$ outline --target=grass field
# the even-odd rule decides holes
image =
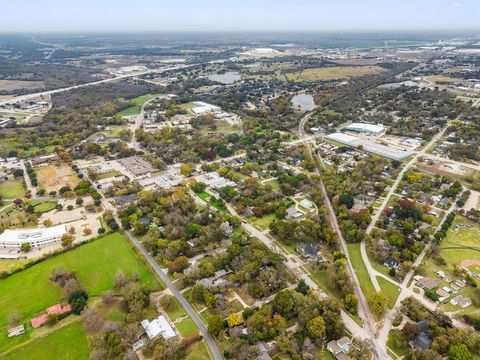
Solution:
[[[39,167],[35,169],[38,179],[39,187],[44,188],[47,192],[54,191],[58,191],[62,186],[69,185],[72,189],[78,184],[80,180],[76,174],[71,168],[70,166],[63,164],[58,166],[53,164],[43,167]]]
[[[480,226],[472,221],[464,217],[456,216],[456,217],[446,236],[442,241],[440,245],[441,255],[447,262],[451,266],[456,265],[460,266],[462,260],[473,259],[480,260]],[[457,225],[461,225],[457,233],[455,230]],[[477,250],[466,248],[458,248],[460,247],[465,247],[476,248]]]
[[[347,245],[351,261],[356,274],[360,283],[361,288],[367,299],[376,293],[375,289],[371,281],[366,267],[361,256],[360,247],[360,243],[351,243]]]
[[[115,274],[120,271],[130,276],[138,274],[140,281],[146,284],[153,289],[159,289],[160,285],[153,275],[133,252],[124,236],[118,233],[113,233],[73,250],[50,259],[0,281],[0,325],[1,337],[5,336],[4,328],[7,315],[13,311],[18,311],[25,323],[33,316],[39,313],[45,308],[62,300],[62,293],[59,287],[50,281],[49,277],[55,268],[63,267],[68,270],[75,271],[82,285],[91,296],[99,295],[113,287]]]
[[[195,343],[188,347],[186,355],[186,360],[209,360],[213,358],[209,351],[209,350],[205,342],[206,341],[200,341]]]
[[[199,329],[191,318],[187,318],[175,324],[176,327],[180,333],[183,337],[187,337],[194,334],[199,332]]]
[[[404,339],[403,335],[401,334],[400,330],[391,330],[388,337],[387,343],[387,347],[391,349],[396,355],[400,357],[406,355],[407,350],[409,349],[409,345],[408,344]]]
[[[389,302],[389,306],[391,309],[394,305],[398,296],[400,293],[400,288],[399,288],[395,285],[381,277],[377,277],[377,280],[382,290],[382,292],[388,300]]]
[[[31,204],[34,208],[35,213],[41,213],[48,212],[56,208],[57,202],[55,201],[42,201],[34,200],[30,202],[32,203]]]
[[[315,68],[310,69],[306,69],[300,72],[291,73],[285,74],[286,81],[324,81],[369,75],[377,74],[383,71],[383,69],[377,66],[360,66],[356,67],[350,66],[341,66],[337,67]]]
[[[25,194],[25,188],[23,182],[18,180],[10,180],[0,183],[0,197],[3,199],[9,199],[22,198]]]
[[[150,100],[160,95],[161,94],[146,94],[129,100],[129,104],[133,105],[132,106],[125,109],[116,114],[116,115],[121,116],[129,116],[136,115],[140,114],[141,110],[142,107],[145,102]]]
[[[263,216],[260,218],[252,218],[255,219],[252,223],[254,225],[258,227],[262,230],[266,230],[270,228],[269,227],[270,223],[274,221],[276,219],[276,215],[274,214],[270,214]]]
[[[4,356],[0,356],[0,359],[17,360],[31,359],[40,360],[49,360],[53,359],[60,360],[83,360],[88,359],[89,351],[87,339],[81,321],[76,321],[50,333],[45,336],[32,341]]]

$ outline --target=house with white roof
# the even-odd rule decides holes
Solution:
[[[158,336],[162,336],[166,340],[177,336],[175,329],[170,324],[164,315],[160,315],[152,321],[146,320],[141,321],[141,324],[150,340],[157,338]]]

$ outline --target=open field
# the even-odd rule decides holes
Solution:
[[[189,360],[208,360],[212,359],[212,357],[206,344],[205,341],[200,341],[195,343],[188,347],[186,355],[186,359]]]
[[[9,199],[22,198],[25,194],[25,188],[23,182],[24,181],[14,180],[8,180],[1,183],[0,184],[0,197],[3,199]]]
[[[83,360],[88,358],[89,352],[87,339],[81,321],[76,321],[46,335],[46,336],[37,338],[12,352],[0,357],[0,359],[11,360],[22,360],[26,359],[45,360],[55,359],[62,360]]]
[[[290,73],[284,74],[287,81],[324,81],[369,75],[377,74],[383,71],[383,69],[377,66],[360,66],[356,67],[350,66],[340,66],[338,67],[314,68],[310,69],[306,69],[300,72]]]
[[[426,79],[433,82],[438,83],[447,83],[449,84],[455,82],[455,78],[449,77],[450,76],[438,75],[434,75],[430,76],[427,76]]]
[[[199,332],[199,329],[191,318],[187,318],[175,324],[176,327],[180,333],[183,337],[187,337]]]
[[[268,230],[269,228],[270,223],[274,221],[276,219],[276,215],[274,214],[269,214],[267,215],[260,217],[262,218],[257,218],[253,217],[254,221],[251,223],[255,226],[261,229],[262,230]]]
[[[454,221],[446,236],[442,241],[440,245],[440,253],[450,266],[456,265],[460,266],[461,262],[468,259],[480,261],[480,226],[472,221],[460,216],[457,216]],[[458,225],[462,226],[458,230],[458,232],[455,230]]]
[[[347,245],[350,257],[351,262],[360,283],[361,288],[367,299],[376,293],[375,289],[371,281],[366,267],[361,256],[360,247],[360,243],[349,243]]]
[[[124,236],[118,233],[113,233],[78,248],[45,261],[0,281],[0,321],[1,337],[5,336],[4,329],[6,318],[11,311],[17,311],[25,322],[45,308],[62,300],[62,293],[59,287],[50,281],[49,277],[54,269],[63,267],[71,271],[75,271],[82,285],[91,296],[99,295],[113,287],[115,274],[120,271],[129,276],[138,275],[141,282],[146,284],[153,289],[161,288],[159,283],[141,261],[134,253]]]
[[[48,212],[56,208],[57,202],[55,201],[44,201],[34,200],[30,202],[32,203],[31,204],[34,208],[35,213],[41,213]]]
[[[54,191],[58,191],[62,186],[69,185],[73,189],[80,181],[76,173],[72,170],[70,166],[66,165],[61,165],[59,166],[51,164],[44,167],[37,167],[35,170],[37,174],[38,178],[39,187],[44,188],[47,192]]]
[[[382,290],[382,292],[388,300],[389,302],[389,307],[392,309],[400,292],[400,288],[393,284],[387,280],[381,277],[377,277],[377,280]]]
[[[150,100],[162,94],[146,94],[129,100],[129,102],[132,106],[125,109],[116,114],[116,115],[121,116],[128,116],[139,115],[142,107],[145,102]]]
[[[35,89],[43,89],[44,87],[44,82],[42,81],[34,81],[12,80],[0,80],[0,89],[4,92],[13,93],[16,91],[24,89],[28,90]]]

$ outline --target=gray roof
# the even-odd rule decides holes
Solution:
[[[432,341],[431,339],[426,333],[422,332],[412,341],[412,344],[414,348],[424,350],[429,349],[432,343]]]

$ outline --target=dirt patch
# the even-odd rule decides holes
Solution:
[[[467,260],[463,260],[460,265],[461,265],[461,267],[467,268],[471,266],[477,265],[480,266],[480,260],[476,259],[465,259]]]
[[[79,182],[79,178],[77,176],[69,166],[65,165],[55,166],[57,165],[49,165],[44,167],[40,167],[36,169],[37,174],[39,183],[41,187],[45,188],[47,192],[54,191],[58,191],[62,187],[68,185],[73,189]]]

